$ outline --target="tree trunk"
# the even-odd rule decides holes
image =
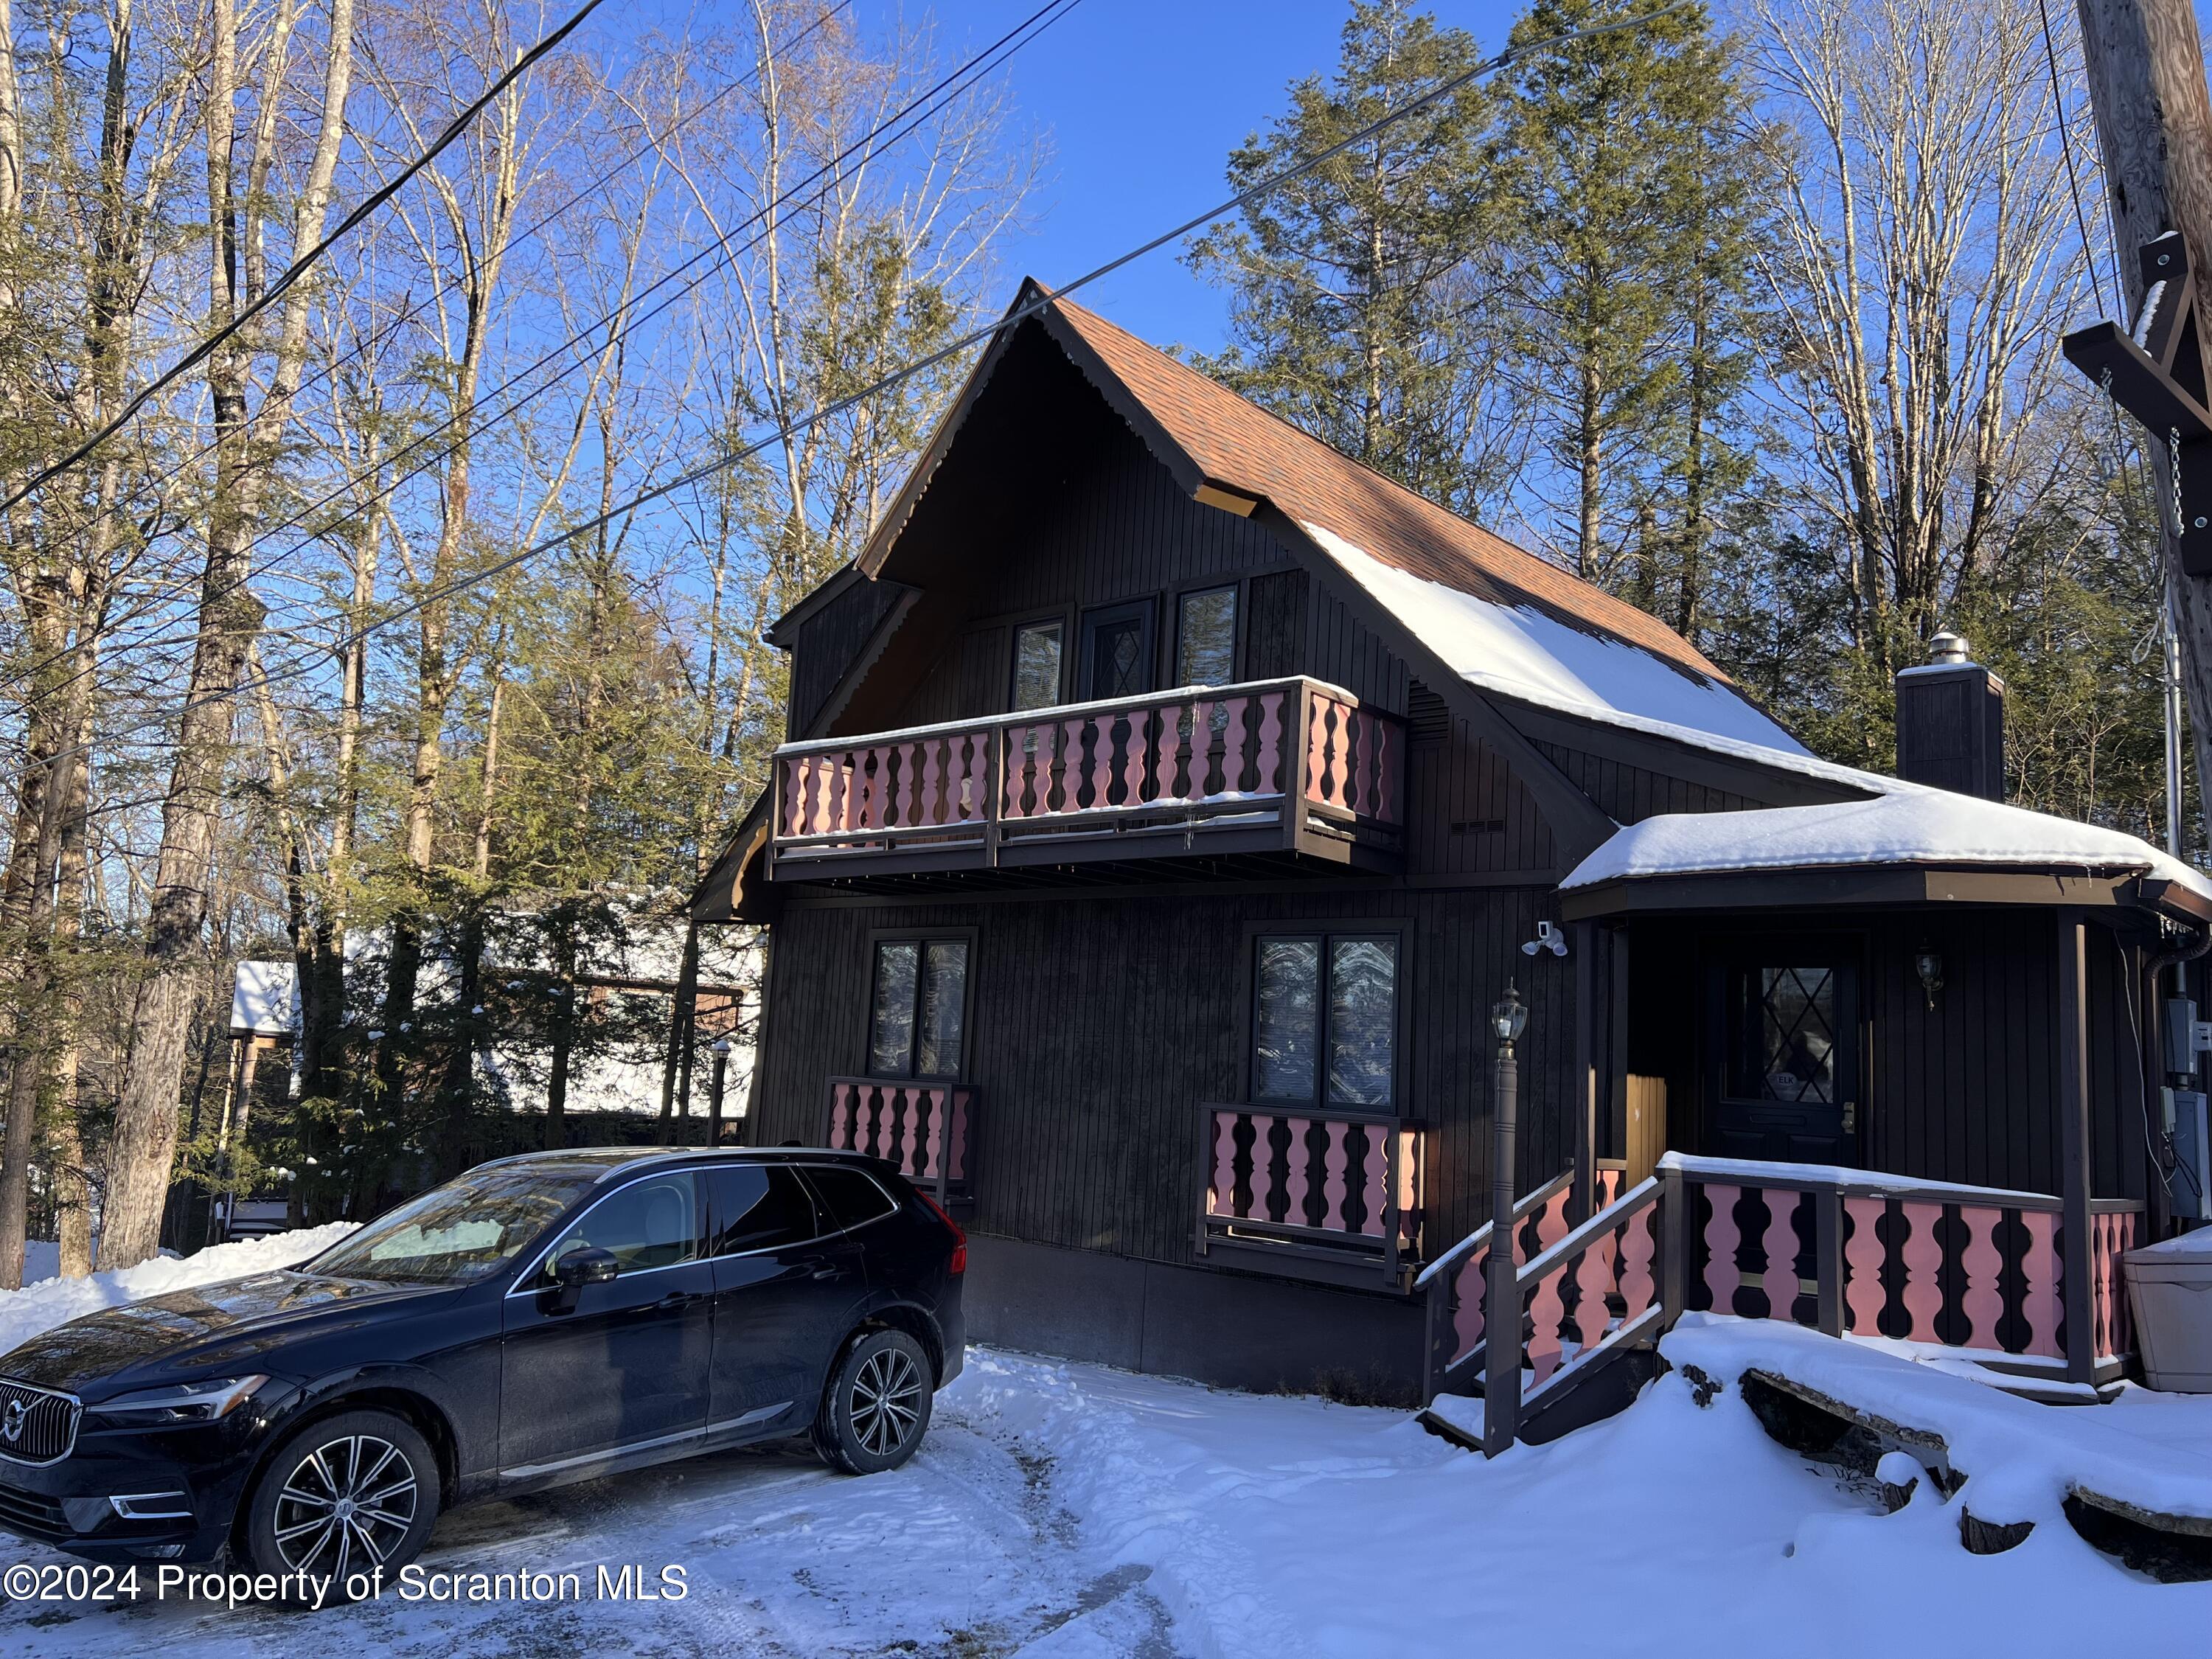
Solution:
[[[162,817],[162,835],[144,953],[148,972],[132,1018],[128,1070],[118,1103],[99,1263],[104,1270],[134,1265],[155,1252],[175,1150],[183,1066],[207,904],[206,887],[234,729],[234,695],[264,610],[246,586],[266,472],[287,428],[305,356],[313,284],[300,283],[282,306],[275,362],[258,418],[248,418],[252,349],[235,337],[213,353],[206,368],[216,451],[193,659]],[[239,205],[233,198],[239,25],[235,0],[213,0],[212,52],[206,70],[209,222],[212,235],[209,325],[219,330],[236,313]],[[337,158],[352,59],[353,0],[333,0],[317,145],[294,219],[293,247],[304,252],[321,234]]]

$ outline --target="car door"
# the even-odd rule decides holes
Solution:
[[[706,1425],[711,1375],[714,1268],[705,1258],[705,1193],[696,1172],[678,1170],[635,1179],[602,1197],[563,1228],[504,1299],[501,1374],[501,1464],[508,1475],[538,1474],[697,1436]],[[617,1277],[605,1282],[564,1289],[553,1279],[553,1263],[580,1245],[605,1249],[618,1260]]]
[[[836,1229],[793,1165],[733,1161],[708,1171],[714,1231],[713,1368],[709,1420],[718,1432],[795,1416],[811,1417],[834,1350],[864,1311],[867,1286],[858,1243]]]

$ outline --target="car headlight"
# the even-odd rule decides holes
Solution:
[[[270,1379],[263,1374],[236,1378],[205,1380],[132,1392],[86,1407],[92,1415],[148,1425],[208,1422],[222,1418],[246,1401]]]

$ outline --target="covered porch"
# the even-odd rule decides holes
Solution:
[[[1647,1375],[1658,1336],[1686,1312],[1788,1321],[1834,1336],[1882,1338],[2041,1399],[2092,1401],[2129,1370],[2134,1348],[2119,1263],[2124,1252],[2169,1232],[2176,1211],[2160,1012],[2178,965],[2205,952],[2212,903],[2201,878],[2133,839],[1936,791],[1908,790],[1863,805],[1659,818],[1627,829],[1570,878],[1562,892],[1577,985],[1575,1158],[1516,1210],[1514,1295],[1523,1330],[1519,1400],[1485,1409],[1539,1440],[1601,1413]],[[1473,1391],[1486,1369],[1487,1227],[1429,1266],[1431,1390]]]

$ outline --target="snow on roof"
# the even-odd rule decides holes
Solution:
[[[1886,793],[1870,800],[1726,812],[1659,815],[1621,829],[1577,866],[1561,884],[1566,890],[1620,878],[1747,871],[1883,865],[1985,866],[2107,872],[2137,872],[2174,881],[2212,899],[2212,880],[2131,835],[1941,789],[1860,775],[1885,787]]]
[[[1322,525],[1304,521],[1305,531],[1345,571],[1456,672],[1480,688],[1566,713],[1715,748],[1759,763],[1798,765],[1811,757],[1794,738],[1727,684],[1678,665],[1616,635],[1576,628],[1533,605],[1504,605],[1386,563]]]
[[[241,961],[236,964],[230,1028],[232,1035],[288,1036],[295,1030],[298,1011],[296,964],[288,962]]]

